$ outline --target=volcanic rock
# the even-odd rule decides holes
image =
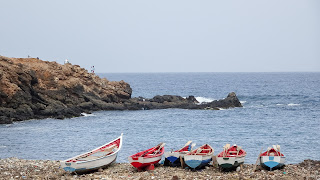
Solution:
[[[34,58],[9,58],[0,56],[0,123],[7,123],[35,118],[68,118],[78,116],[83,112],[105,109],[116,109],[108,104],[113,103],[120,104],[124,101],[130,99],[132,91],[129,84],[125,83],[124,81],[116,82],[109,81],[104,78],[102,79],[77,65],[69,64],[61,65],[55,62],[44,61]]]
[[[4,124],[30,119],[56,118],[61,119],[79,116],[84,112],[89,113],[93,111],[104,110],[137,110],[160,109],[174,108],[191,109],[208,109],[217,110],[221,108],[242,107],[241,103],[234,92],[230,93],[225,99],[200,104],[193,95],[186,98],[174,95],[158,95],[150,99],[141,97],[135,98],[131,98],[132,90],[129,84],[123,81],[116,82],[114,81],[109,81],[105,78],[101,78],[96,75],[77,65],[73,65],[69,63],[63,65],[53,62],[43,61],[37,58],[11,58],[0,56],[0,124]]]

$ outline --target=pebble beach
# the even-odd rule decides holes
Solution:
[[[222,172],[217,167],[212,165],[200,170],[183,169],[179,167],[166,167],[162,165],[158,165],[154,170],[138,172],[137,170],[128,163],[114,163],[106,168],[97,170],[97,171],[85,174],[72,174],[67,172],[60,168],[59,161],[41,160],[29,160],[14,158],[8,158],[6,159],[0,159],[0,179],[67,179],[65,180],[74,179],[103,179],[107,180],[130,179],[136,180],[151,179],[172,179],[176,180],[181,179],[191,180],[198,179],[320,179],[320,161],[310,160],[305,160],[298,164],[288,164],[280,170],[268,171],[257,166],[257,170],[253,172],[254,164],[245,164],[240,168],[235,171],[227,172]]]

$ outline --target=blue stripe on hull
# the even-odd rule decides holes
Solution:
[[[268,161],[266,162],[261,164],[262,166],[263,167],[269,170],[271,169],[275,169],[280,168],[284,165],[283,163],[279,163],[274,161]]]
[[[175,156],[171,156],[166,158],[169,162],[169,164],[168,165],[172,167],[181,166],[180,158],[174,157]]]
[[[279,165],[279,163],[274,161],[268,161],[264,163],[267,167],[272,168],[273,168]]]
[[[173,163],[178,160],[178,158],[174,156],[170,156],[166,158],[171,162],[172,163]]]
[[[189,160],[184,162],[190,167],[193,168],[197,168],[201,163],[201,161],[197,160]]]
[[[189,160],[184,162],[189,166],[189,167],[194,169],[196,168],[200,168],[205,166],[208,165],[211,160],[212,159],[207,159],[209,160],[202,160],[204,161],[196,160]]]
[[[63,169],[66,171],[70,172],[74,172],[88,170],[85,168],[77,169],[70,167],[64,167]]]
[[[63,169],[66,171],[70,172],[74,172],[75,170],[75,168],[69,167],[64,167]]]

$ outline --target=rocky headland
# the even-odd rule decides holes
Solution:
[[[109,81],[105,78],[101,78],[96,75],[77,65],[73,65],[69,63],[62,65],[55,62],[44,61],[36,58],[11,58],[0,56],[0,124],[10,123],[17,121],[32,119],[55,118],[60,119],[80,116],[83,112],[88,113],[99,110],[143,110],[172,108],[195,109],[208,109],[217,110],[220,108],[243,107],[234,92],[230,93],[225,99],[200,104],[193,95],[186,98],[179,96],[170,95],[156,96],[150,99],[139,97],[131,98],[132,90],[129,84],[123,81],[116,82],[114,81]]]

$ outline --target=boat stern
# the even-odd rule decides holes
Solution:
[[[277,156],[261,156],[260,158],[260,162],[262,166],[266,168],[270,168],[270,170],[274,169],[275,168],[279,168],[283,166],[284,165],[285,157],[281,156],[283,157]]]

